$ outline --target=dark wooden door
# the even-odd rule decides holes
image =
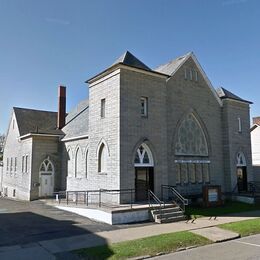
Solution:
[[[153,167],[137,167],[139,168],[135,168],[135,183],[136,197],[136,201],[147,201],[148,197],[148,191],[149,189],[153,191],[154,191],[154,178]]]
[[[242,166],[244,167],[237,167],[237,180],[238,192],[243,192],[247,191],[247,175],[246,166]]]

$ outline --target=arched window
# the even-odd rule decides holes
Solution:
[[[105,172],[106,170],[106,168],[107,154],[104,143],[103,142],[100,146],[98,156],[98,172]]]
[[[195,116],[191,113],[184,118],[184,119],[181,123],[177,131],[177,136],[175,146],[175,154],[178,155],[202,156],[208,156],[208,148],[206,138],[202,128]]]
[[[237,166],[246,166],[246,160],[244,154],[242,152],[238,152],[237,157]]]
[[[52,163],[49,159],[45,159],[42,163],[40,167],[40,172],[48,172],[52,173],[54,172],[54,168]]]
[[[87,149],[85,159],[85,176],[87,179],[88,175],[88,156],[89,152]]]
[[[79,148],[77,148],[75,158],[75,176],[76,178],[81,176],[81,172],[82,168],[81,170],[82,156],[81,149]]]
[[[67,153],[67,175],[70,177],[74,176],[73,175],[73,169],[72,164],[73,166],[72,155],[72,151],[69,149]]]
[[[136,152],[135,157],[134,163],[136,167],[140,167],[145,166],[143,167],[152,166],[154,165],[153,158],[152,154],[149,148],[146,144],[142,143],[144,144],[140,145]]]

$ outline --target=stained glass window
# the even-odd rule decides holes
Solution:
[[[175,147],[175,154],[178,155],[205,156],[209,155],[208,154],[208,148],[205,136],[203,131],[199,123],[193,114],[189,114],[182,122],[179,127],[177,131],[177,135]]]

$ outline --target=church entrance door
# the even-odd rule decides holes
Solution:
[[[238,192],[243,192],[247,191],[247,174],[246,167],[244,166],[242,167],[237,167],[237,182]]]
[[[52,162],[47,157],[42,163],[40,167],[39,178],[39,197],[41,197],[52,196],[54,191],[54,166]]]
[[[41,179],[41,184],[40,182],[41,192],[40,197],[51,196],[53,195],[54,188],[53,190],[52,176],[50,175],[44,175],[42,172]]]
[[[247,190],[247,166],[245,156],[243,153],[244,152],[238,152],[237,157],[237,167],[236,171],[237,177],[237,188],[238,192],[246,192]]]
[[[136,201],[147,201],[148,197],[148,190],[154,191],[154,174],[153,167],[136,167],[135,170],[135,183],[136,197]]]

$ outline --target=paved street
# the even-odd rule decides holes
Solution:
[[[155,260],[210,260],[220,260],[218,259],[225,260],[260,260],[260,235],[255,235],[253,236],[247,237],[226,242],[213,244],[211,245],[201,247],[183,251],[171,254],[153,258]]]
[[[7,246],[19,244],[26,244],[44,240],[56,239],[71,236],[87,234],[97,232],[115,230],[123,226],[113,226],[103,223],[99,223],[69,212],[62,211],[50,206],[46,205],[40,201],[24,202],[5,199],[1,198],[0,201],[0,246]]]

